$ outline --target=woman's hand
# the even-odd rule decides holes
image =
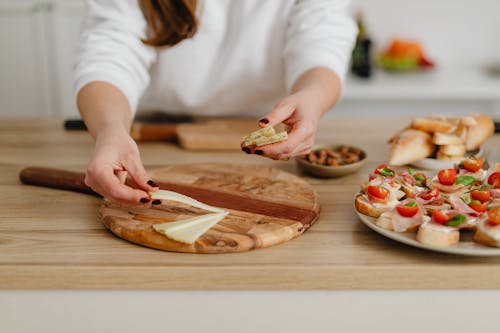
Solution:
[[[340,95],[341,87],[341,82],[339,76],[328,68],[320,67],[316,67],[307,71],[299,77],[292,88],[292,94],[283,99],[271,112],[259,120],[259,127],[274,126],[282,123],[287,125],[288,139],[283,141],[259,147],[253,146],[249,147],[242,145],[242,150],[248,153],[253,153],[274,159],[287,160],[295,156],[305,155],[310,152],[314,143],[316,131],[320,117],[330,109],[337,101]]]
[[[314,143],[317,125],[321,114],[310,109],[314,103],[309,103],[306,93],[298,92],[287,97],[283,100],[268,114],[259,121],[259,126],[263,127],[268,126],[275,126],[281,123],[286,124],[288,135],[288,139],[284,141],[259,147],[252,146],[250,147],[241,147],[246,153],[253,153],[277,160],[287,160],[295,156],[305,155],[310,152]]]
[[[113,201],[126,206],[145,204],[150,201],[148,192],[158,190],[157,186],[148,176],[142,164],[138,148],[134,141],[123,127],[116,126],[104,129],[96,138],[95,150],[86,172],[85,183],[96,192]],[[133,188],[124,184],[127,173],[136,184],[138,188]]]

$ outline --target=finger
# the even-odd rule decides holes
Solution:
[[[290,101],[285,100],[280,103],[269,113],[259,120],[259,126],[262,127],[270,126],[274,126],[281,123],[290,117],[295,110],[296,104]]]
[[[124,184],[127,178],[128,173],[126,172],[128,171],[122,170],[120,171],[116,171],[115,173],[121,183]]]
[[[287,140],[259,147],[261,152],[257,152],[257,148],[254,153],[267,156],[289,156],[295,152],[304,149],[304,145],[308,145],[308,143],[311,139],[314,134],[312,128],[310,128],[305,124],[298,123],[294,128],[289,134]]]
[[[118,177],[113,172],[112,168],[105,168],[89,176],[90,180],[90,184],[93,189],[96,188],[100,194],[111,200],[127,206],[136,205],[143,203],[147,203],[150,201],[148,193],[139,189],[134,189],[122,183]]]
[[[141,189],[148,192],[157,191],[159,188],[158,184],[151,179],[144,168],[142,162],[135,159],[128,162],[126,166],[125,166],[130,175],[132,179],[137,185]]]

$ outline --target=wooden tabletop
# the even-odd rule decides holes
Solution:
[[[389,136],[407,123],[408,119],[386,120],[388,119],[327,119],[321,124],[317,138],[318,143],[347,143],[364,148],[368,154],[368,164],[357,174],[334,180],[307,179],[319,192],[322,208],[321,214],[316,224],[301,237],[278,246],[243,253],[212,255],[169,253],[133,245],[112,235],[100,223],[97,216],[100,199],[88,195],[23,185],[18,182],[18,173],[23,167],[35,165],[83,171],[92,152],[93,142],[85,132],[64,132],[61,120],[50,119],[34,120],[0,119],[0,289],[27,289],[31,288],[54,289],[399,289],[500,288],[500,258],[466,257],[434,253],[399,244],[376,234],[361,223],[353,211],[353,196],[358,191],[360,183],[374,166],[387,160]],[[141,143],[140,148],[145,166],[150,169],[171,164],[205,162],[232,162],[271,165],[299,175],[294,162],[277,162],[239,152],[200,152],[184,151],[169,143]],[[487,147],[500,146],[500,135],[488,140]]]

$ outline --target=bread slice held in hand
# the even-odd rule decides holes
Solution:
[[[287,140],[288,136],[287,132],[285,131],[278,133],[277,134],[272,126],[267,126],[251,133],[243,138],[243,141],[246,146],[252,146],[254,145],[258,147],[261,146]]]
[[[389,164],[397,166],[408,164],[430,156],[434,151],[434,145],[432,144],[431,135],[423,131],[414,129],[408,129],[401,132],[392,140],[390,152]]]

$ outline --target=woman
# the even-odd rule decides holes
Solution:
[[[78,108],[95,142],[95,150],[87,169],[86,182],[93,190],[123,205],[135,205],[149,202],[147,192],[157,190],[156,185],[148,176],[142,164],[137,146],[128,133],[136,110],[160,110],[208,116],[241,115],[258,117],[268,111],[259,121],[260,127],[285,123],[290,129],[288,140],[254,149],[244,146],[243,151],[275,159],[286,159],[309,152],[314,142],[316,128],[320,117],[336,103],[341,93],[341,83],[346,71],[356,32],[355,26],[346,13],[349,0],[204,0],[90,0],[88,14],[84,23],[75,70],[75,82]],[[132,188],[121,183],[127,173],[136,183],[138,188]]]

